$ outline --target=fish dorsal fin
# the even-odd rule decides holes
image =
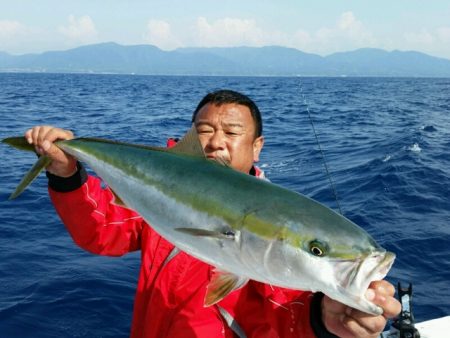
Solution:
[[[205,156],[202,145],[201,145],[196,128],[193,126],[176,145],[168,149],[169,152],[188,154],[196,156],[205,158]]]

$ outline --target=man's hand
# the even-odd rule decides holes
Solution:
[[[326,296],[322,299],[322,319],[324,324],[328,331],[340,337],[351,338],[377,338],[384,328],[388,319],[396,316],[401,310],[401,304],[394,297],[395,289],[391,283],[384,281],[373,281],[366,292],[366,298],[376,304],[383,308],[383,314],[378,316],[374,316],[349,307]]]
[[[76,172],[77,168],[76,166],[77,160],[73,157],[67,154],[52,143],[58,140],[63,140],[74,139],[74,134],[70,131],[50,126],[36,126],[26,131],[25,136],[28,143],[34,145],[37,153],[41,155],[45,155],[51,158],[52,160],[51,164],[45,169],[53,174],[62,177],[70,177]]]

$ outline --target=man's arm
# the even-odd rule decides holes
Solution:
[[[77,245],[90,252],[103,255],[118,256],[141,248],[141,236],[142,228],[146,225],[141,216],[132,210],[115,203],[115,197],[109,188],[102,188],[100,179],[86,175],[87,180],[80,187],[70,191],[57,191],[58,187],[67,187],[71,185],[56,185],[53,178],[49,174],[49,195],[57,212],[68,231]],[[79,170],[84,171],[84,167]]]
[[[115,203],[115,197],[111,190],[102,188],[101,181],[97,178],[88,175],[82,165],[73,157],[65,153],[52,143],[58,140],[73,139],[73,134],[69,131],[48,126],[37,126],[27,131],[25,137],[29,143],[35,145],[37,152],[42,155],[47,155],[52,159],[52,163],[47,169],[47,175],[49,179],[49,193],[56,210],[75,242],[81,247],[93,253],[116,256],[140,249],[140,238],[142,227],[146,226],[141,216],[132,210]]]

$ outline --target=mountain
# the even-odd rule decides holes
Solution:
[[[115,43],[103,43],[80,47],[65,51],[46,52],[41,54],[30,54],[18,56],[10,56],[4,63],[0,53],[0,71],[59,72],[104,73],[125,73],[165,75],[176,74],[201,74],[214,72],[215,69],[228,69],[234,66],[227,60],[205,54],[200,56],[193,53],[187,56],[177,52],[165,52],[154,46],[147,45],[122,46]],[[198,62],[199,58],[203,62]]]
[[[379,49],[364,48],[349,52],[337,53],[324,57],[329,62],[335,64],[337,68],[346,70],[346,75],[351,76],[364,73],[368,76],[419,76],[424,77],[428,76],[437,77],[448,77],[450,60],[430,56],[423,53],[412,51],[396,51],[389,52]]]
[[[390,52],[379,49],[366,48],[348,52],[335,53],[324,57],[314,54],[306,53],[295,49],[276,46],[258,47],[208,48],[180,48],[173,51],[164,51],[154,46],[148,45],[123,46],[112,42],[79,47],[65,51],[52,51],[39,54],[28,54],[16,56],[0,51],[0,72],[59,72],[141,74],[162,75],[232,75],[255,76],[389,76],[450,77],[450,60],[435,57],[412,51],[394,51]]]
[[[231,61],[240,68],[235,68],[243,75],[251,74],[264,75],[294,75],[301,74],[311,69],[318,69],[322,67],[323,57],[313,54],[308,54],[292,48],[278,47],[274,45],[269,47],[243,47],[221,48],[187,48],[177,49],[177,51],[186,55],[206,53]]]

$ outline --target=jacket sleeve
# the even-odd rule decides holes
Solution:
[[[90,252],[103,255],[119,256],[131,251],[139,250],[142,227],[147,225],[142,217],[132,210],[115,203],[115,197],[109,188],[103,188],[99,178],[88,175],[82,165],[78,164],[79,170],[71,178],[61,178],[48,173],[49,183],[49,195],[59,216],[76,244]]]
[[[250,281],[247,286],[243,289],[236,307],[232,309],[237,321],[246,333],[248,338],[335,338],[337,337],[328,332],[322,323],[321,314],[321,300],[323,296],[321,293],[315,294],[309,291],[291,290],[272,286],[254,281]]]
[[[339,338],[328,331],[325,327],[322,321],[322,317],[321,306],[323,295],[322,293],[314,293],[307,291],[290,290],[281,288],[276,288],[272,287],[273,291],[271,297],[271,301],[275,306],[271,309],[276,312],[276,319],[273,325],[279,333],[279,337],[290,337],[303,338],[307,337],[328,338]],[[277,299],[282,300],[288,300],[282,305],[272,299]]]

